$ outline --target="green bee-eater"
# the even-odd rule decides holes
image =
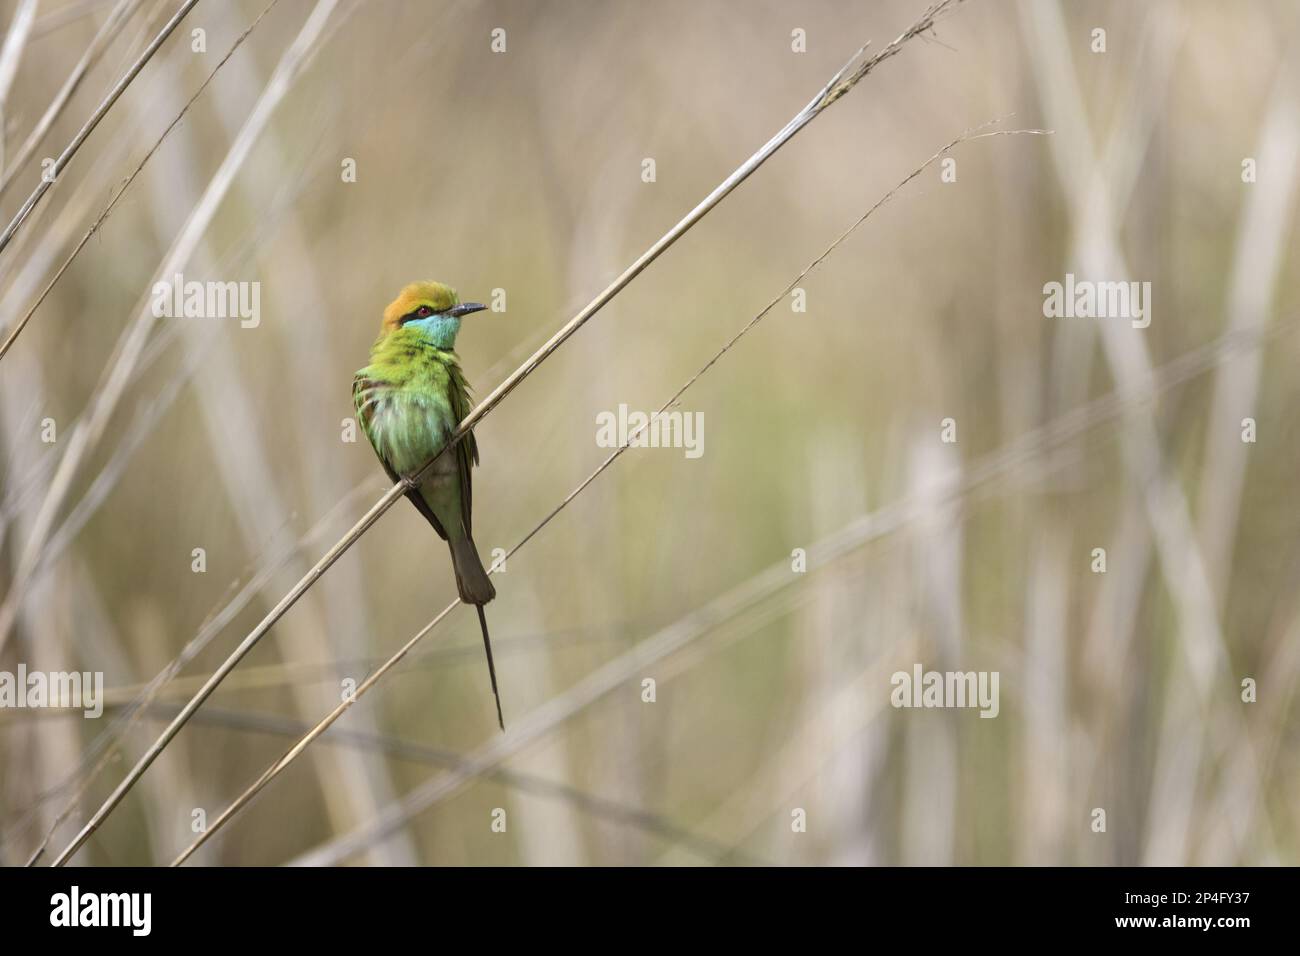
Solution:
[[[453,347],[464,315],[487,308],[476,302],[461,303],[455,291],[439,282],[428,281],[409,284],[385,310],[380,334],[370,351],[370,364],[356,373],[352,390],[359,423],[393,482],[415,474],[441,451],[470,409],[469,388]],[[479,462],[476,442],[472,431],[449,453],[441,457],[417,487],[408,490],[407,497],[449,545],[460,599],[476,606],[481,627],[499,724],[505,730],[483,605],[495,598],[495,589],[482,564],[472,538],[471,466]]]

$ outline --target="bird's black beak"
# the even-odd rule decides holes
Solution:
[[[448,310],[448,314],[459,317],[465,315],[476,312],[486,310],[487,306],[483,304],[475,302],[466,302],[457,305]]]

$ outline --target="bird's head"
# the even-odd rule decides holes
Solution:
[[[486,309],[485,305],[473,302],[461,303],[455,291],[448,286],[435,281],[422,281],[407,285],[384,311],[382,334],[387,335],[399,329],[416,329],[438,348],[450,349],[454,347],[462,316]]]

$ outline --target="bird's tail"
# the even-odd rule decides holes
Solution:
[[[504,732],[504,723],[493,658],[485,615],[482,604],[475,605],[477,611],[484,642],[491,684],[495,700],[499,726]]]
[[[484,569],[473,541],[467,534],[449,539],[451,554],[459,595],[463,602],[480,605],[490,602],[497,594],[488,574]]]
[[[488,574],[484,569],[473,541],[467,534],[449,541],[460,600],[476,606],[483,638],[492,688],[495,700],[499,726],[504,732],[504,724],[490,640],[483,605],[494,599],[496,592]]]

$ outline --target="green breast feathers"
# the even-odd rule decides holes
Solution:
[[[358,420],[366,436],[394,478],[411,475],[438,453],[471,409],[468,386],[454,352],[438,349],[413,332],[398,331],[382,337],[371,350],[371,364],[357,372],[354,379],[353,394]],[[479,455],[472,432],[461,443],[458,450],[477,465]]]

